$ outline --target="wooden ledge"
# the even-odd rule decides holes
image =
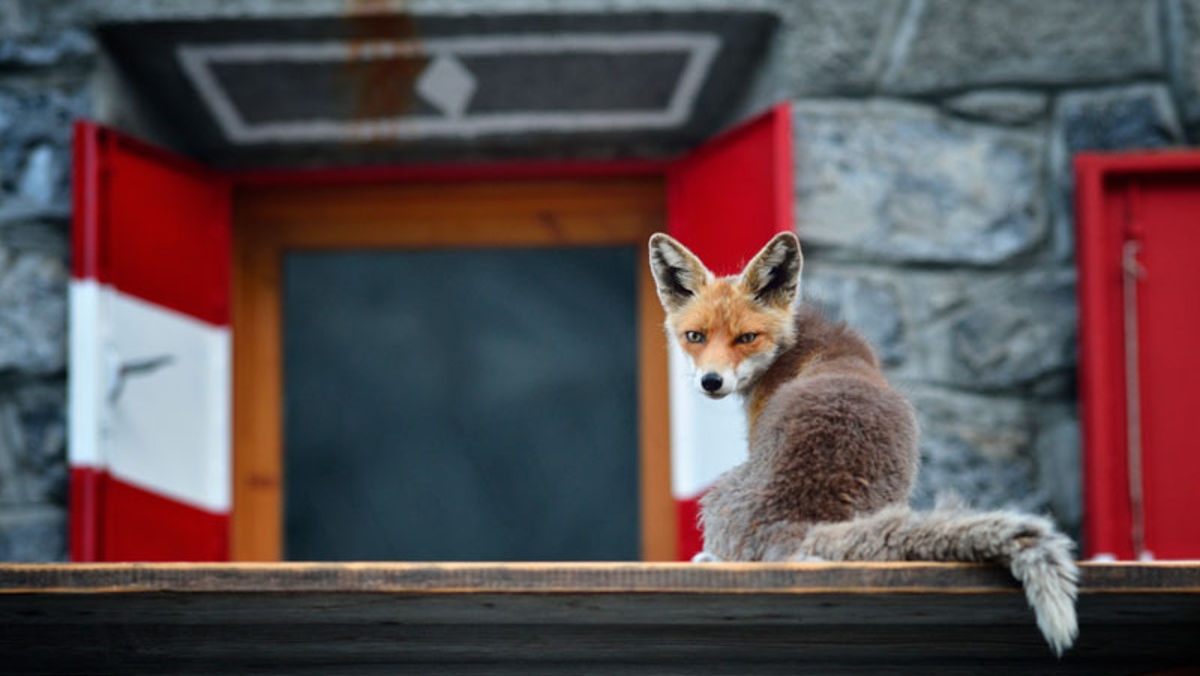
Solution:
[[[288,563],[114,563],[92,564],[0,564],[0,594],[31,593],[263,592],[490,593],[679,593],[874,594],[878,593],[975,594],[1020,592],[1017,583],[1000,567],[981,564],[910,562],[799,563],[795,564],[737,563],[701,564],[675,563]],[[1082,563],[1081,594],[1163,592],[1200,595],[1200,562]]]
[[[999,566],[916,563],[743,564],[543,563],[352,563],[178,564],[0,565],[0,664],[4,673],[182,673],[721,674],[826,673],[849,674],[1051,674],[1066,673],[1135,674],[1200,666],[1200,563],[1085,564],[1078,607],[1081,631],[1078,643],[1061,661],[1050,655],[1017,584]]]

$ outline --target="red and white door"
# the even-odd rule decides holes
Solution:
[[[716,275],[736,274],[773,235],[793,228],[792,154],[790,108],[786,103],[712,140],[675,163],[668,171],[668,232],[695,252]],[[672,491],[678,506],[678,556],[685,561],[701,550],[701,537],[697,522],[699,496],[724,472],[745,459],[748,442],[743,409],[736,397],[713,402],[696,391],[687,374],[688,365],[681,351],[671,343],[670,384]]]
[[[76,126],[72,280],[70,287],[70,385],[71,547],[73,560],[219,560],[227,558],[230,499],[230,345],[229,302],[231,227],[229,180],[192,163],[87,122]]]

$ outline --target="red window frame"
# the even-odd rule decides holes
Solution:
[[[1085,555],[1129,559],[1138,558],[1134,530],[1138,526],[1134,495],[1155,489],[1143,481],[1135,487],[1131,482],[1128,403],[1131,387],[1127,375],[1124,281],[1126,241],[1147,235],[1134,217],[1137,183],[1194,176],[1200,190],[1200,153],[1164,151],[1155,153],[1079,154],[1074,159],[1079,318],[1079,383],[1083,448],[1084,527]],[[1194,519],[1193,514],[1158,515],[1174,524]],[[1162,358],[1139,349],[1138,360]],[[1160,531],[1177,527],[1159,523]]]
[[[113,188],[106,168],[115,147],[142,159],[221,183],[227,192],[215,209],[232,224],[228,207],[229,191],[264,185],[319,185],[414,181],[459,181],[483,179],[583,178],[609,176],[664,176],[667,184],[668,230],[702,256],[717,273],[735,273],[773,233],[792,228],[791,106],[784,104],[711,140],[682,157],[659,160],[528,162],[295,170],[215,172],[192,161],[89,122],[78,122],[75,132],[74,280],[111,284],[103,267],[113,251],[128,244],[113,241],[110,196]],[[117,504],[114,497],[130,492],[108,472],[103,460],[80,463],[74,449],[77,439],[71,442],[72,485],[70,503],[71,554],[72,560],[219,560],[228,557],[228,513],[195,510],[147,490]],[[216,290],[228,290],[229,278],[222,272],[212,284],[193,285],[196,275],[182,280],[137,243],[141,265],[158,275],[156,294],[166,288],[194,292],[210,302]],[[676,491],[679,558],[687,559],[701,548],[695,504],[703,486],[694,486],[682,492]],[[169,210],[150,199],[138,210],[163,215],[157,222],[169,227]],[[93,414],[77,436],[99,435],[99,425]],[[102,379],[95,355],[90,356],[94,381]],[[173,538],[172,533],[188,534],[203,531],[205,538]],[[170,309],[170,299],[146,298]],[[147,280],[131,277],[134,286]],[[197,548],[200,541],[214,544]]]

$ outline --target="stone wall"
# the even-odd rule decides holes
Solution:
[[[72,119],[92,112],[89,85],[95,58],[95,44],[86,31],[69,23],[72,13],[66,3],[18,2],[0,1],[0,560],[51,560],[65,558],[67,474],[65,455],[66,344],[67,338],[66,305],[69,252],[69,151]],[[66,16],[51,16],[61,9]]]
[[[795,102],[797,217],[807,256],[804,295],[855,325],[877,345],[890,373],[915,400],[922,416],[924,468],[916,501],[926,505],[940,489],[955,489],[979,505],[1011,504],[1052,513],[1076,533],[1080,522],[1074,295],[1070,154],[1083,149],[1152,148],[1194,142],[1200,134],[1200,0],[578,0],[377,1],[305,0],[4,0],[0,2],[0,560],[53,560],[65,556],[65,366],[69,199],[69,121],[92,111],[106,95],[94,77],[101,58],[86,26],[104,19],[317,15],[357,5],[427,13],[770,8],[783,20],[760,76],[740,109],[743,115],[785,98]]]
[[[979,506],[1012,505],[1053,514],[1073,534],[1080,532],[1081,508],[1076,380],[1076,320],[1071,155],[1079,150],[1153,148],[1185,144],[1200,115],[1195,34],[1200,27],[1200,3],[1147,0],[1008,0],[989,2],[934,0],[846,2],[781,3],[785,24],[768,69],[745,110],[785,97],[795,101],[797,226],[808,251],[804,296],[857,327],[876,344],[891,375],[914,400],[921,416],[923,467],[915,502],[927,506],[940,491],[954,490]]]

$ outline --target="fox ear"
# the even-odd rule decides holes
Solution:
[[[797,293],[799,277],[803,260],[798,239],[795,234],[788,232],[776,234],[747,265],[741,275],[741,283],[754,298],[758,302],[769,307],[785,309],[791,306]]]
[[[657,288],[658,295],[665,309],[670,311],[683,307],[713,276],[696,256],[676,240],[662,233],[656,233],[649,239],[649,255],[651,268]]]

